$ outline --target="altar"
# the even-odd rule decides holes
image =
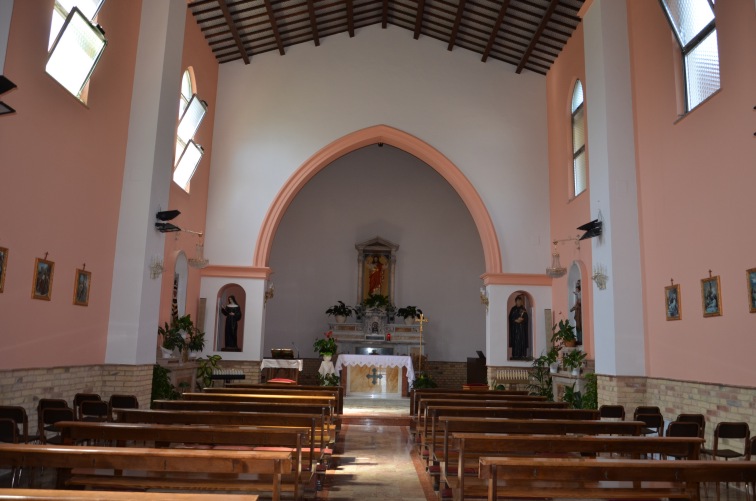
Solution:
[[[385,396],[408,396],[410,387],[414,380],[414,370],[411,357],[407,356],[367,355],[339,354],[335,366],[336,372],[340,372],[341,382],[345,389],[347,395],[358,394],[379,394]]]

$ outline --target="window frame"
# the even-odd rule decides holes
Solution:
[[[572,157],[571,172],[572,176],[571,193],[573,199],[586,192],[588,188],[587,138],[585,108],[585,92],[582,82],[578,77],[573,85],[570,100],[570,132],[571,136],[570,141]],[[575,145],[576,116],[580,115],[581,124],[583,131],[583,140],[581,145],[576,150]],[[578,193],[578,179],[577,160],[582,156],[583,160],[584,171],[583,173],[584,181],[582,189]],[[579,105],[575,106],[575,99],[578,89],[581,95],[581,99]]]

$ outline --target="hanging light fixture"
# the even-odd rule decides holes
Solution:
[[[190,230],[181,230],[186,232],[195,234],[199,236],[200,240],[195,246],[196,252],[195,257],[188,259],[188,265],[194,268],[201,269],[207,267],[209,263],[208,259],[204,258],[204,246],[202,240],[203,232],[197,232]]]
[[[546,274],[553,278],[557,278],[561,277],[565,275],[567,271],[560,263],[560,256],[557,250],[557,245],[558,241],[556,239],[553,243],[552,259],[551,266],[546,268]]]

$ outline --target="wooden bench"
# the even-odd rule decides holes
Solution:
[[[652,460],[592,459],[481,457],[479,477],[487,481],[487,497],[489,501],[496,501],[499,496],[522,498],[562,498],[639,499],[684,498],[699,501],[699,484],[705,482],[756,482],[756,462],[744,461],[666,461]]]
[[[414,416],[416,407],[415,406],[417,399],[424,395],[442,394],[447,395],[468,395],[472,393],[470,390],[441,388],[421,388],[410,390],[410,414]],[[477,391],[473,392],[476,394],[497,395],[512,395],[529,396],[528,391],[522,390],[492,390]]]
[[[303,469],[303,448],[310,444],[310,429],[303,427],[263,427],[243,426],[139,424],[67,421],[55,423],[61,434],[65,445],[74,445],[92,441],[120,446],[124,446],[128,443],[147,443],[143,446],[153,447],[186,446],[210,446],[214,449],[221,449],[231,447],[252,450],[282,450],[292,452],[292,482],[284,483],[283,487],[293,487],[294,499],[302,499],[303,491],[312,479],[313,469],[310,461],[307,469]]]
[[[462,406],[487,407],[531,408],[542,408],[565,409],[569,406],[566,402],[534,401],[512,400],[500,398],[498,399],[451,399],[423,398],[418,403],[418,413],[415,419],[420,423],[419,428],[423,427],[427,414],[426,410],[428,406]]]
[[[72,501],[258,501],[258,495],[240,494],[222,494],[161,492],[92,491],[13,488],[0,488],[0,500],[45,501],[55,500]]]
[[[299,385],[276,383],[261,383],[257,384],[249,383],[234,383],[221,388],[212,388],[212,391],[222,392],[226,391],[231,392],[250,390],[286,394],[311,391],[330,393],[337,397],[336,410],[336,414],[343,414],[343,408],[345,393],[344,387],[340,386]],[[202,391],[208,391],[210,388],[206,388]]]
[[[270,492],[274,501],[280,501],[282,476],[292,470],[291,452],[137,448],[62,446],[19,444],[0,444],[0,467],[13,468],[41,467],[58,469],[57,487],[72,486],[111,490],[140,490],[157,489],[166,490],[237,491]]]
[[[309,427],[311,440],[309,446],[304,451],[309,454],[310,463],[314,468],[316,463],[327,460],[331,452],[329,446],[330,432],[322,414],[315,415],[283,413],[246,412],[216,411],[122,409],[117,411],[118,417],[118,422],[129,423],[136,423],[200,425],[304,427]]]
[[[336,416],[336,397],[332,395],[319,395],[315,396],[305,395],[254,394],[236,393],[182,393],[182,399],[186,401],[209,401],[242,402],[277,403],[292,404],[313,404],[327,406],[329,407],[329,413],[334,419]]]
[[[481,457],[521,455],[578,455],[615,454],[626,455],[638,460],[643,455],[661,454],[682,457],[691,460],[698,459],[703,439],[696,437],[588,436],[516,435],[474,433],[453,433],[452,437],[457,446],[458,456],[455,466],[450,468],[448,462],[442,465],[442,481],[453,491],[455,501],[471,497],[485,497],[488,491],[487,483],[478,480],[479,472],[478,466]],[[475,478],[465,479],[471,474]]]

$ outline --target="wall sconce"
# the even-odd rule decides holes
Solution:
[[[273,298],[275,293],[274,284],[270,282],[267,289],[264,294],[264,303],[267,303],[268,300]]]
[[[162,259],[157,257],[153,257],[149,266],[150,274],[150,278],[155,279],[161,276],[164,270],[163,261]]]
[[[596,284],[599,290],[605,290],[608,278],[606,271],[606,266],[599,264],[594,265],[592,279]]]
[[[488,311],[489,303],[489,299],[487,295],[487,291],[486,291],[485,287],[481,287],[480,290],[480,298],[481,304],[485,305],[486,309],[486,311]]]

